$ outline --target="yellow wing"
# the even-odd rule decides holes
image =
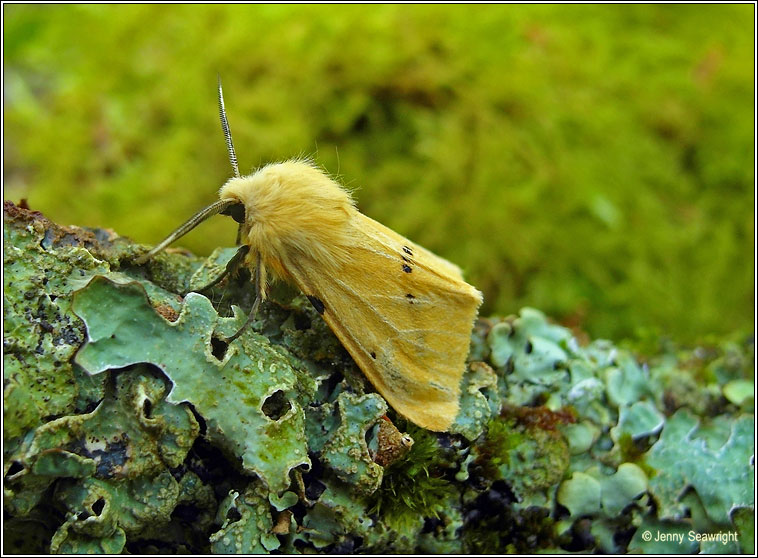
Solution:
[[[355,243],[348,248],[348,257],[338,273],[325,276],[315,273],[305,260],[288,262],[288,271],[301,291],[306,294],[373,385],[395,410],[418,425],[434,431],[447,431],[459,410],[460,383],[469,349],[471,329],[482,299],[481,293],[463,280],[458,267],[406,239],[388,228],[356,211],[350,222]]]

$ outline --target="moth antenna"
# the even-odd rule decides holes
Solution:
[[[139,265],[145,262],[157,253],[176,240],[182,237],[208,218],[216,214],[221,213],[227,210],[232,206],[241,203],[233,199],[222,199],[201,210],[173,232],[165,239],[146,254],[136,259],[135,263]]]
[[[226,115],[221,82],[220,75],[218,77],[218,88],[219,110],[222,128],[227,146],[230,162],[232,166],[235,178],[240,176],[237,159],[227,118]]]

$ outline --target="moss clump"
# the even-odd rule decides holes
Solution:
[[[513,408],[507,407],[502,414],[489,422],[484,442],[475,447],[476,463],[482,476],[491,481],[506,481],[517,498],[521,500],[533,493],[546,488],[559,481],[569,464],[569,448],[562,434],[556,429],[557,425],[573,421],[573,415],[568,411],[553,412],[543,407],[535,408]]]
[[[377,513],[392,528],[398,531],[407,531],[420,522],[422,518],[439,518],[440,513],[444,510],[447,499],[456,491],[451,482],[444,477],[441,452],[436,436],[409,423],[404,430],[413,438],[414,443],[407,455],[403,458],[395,462],[386,469],[381,487],[376,491],[370,513]]]
[[[653,323],[678,338],[752,327],[753,275],[745,267],[745,256],[753,253],[753,8],[747,5],[507,6],[421,6],[61,5],[52,10],[15,3],[4,10],[5,116],[5,193],[12,198],[30,197],[30,204],[63,222],[104,225],[133,234],[136,241],[157,241],[179,220],[205,205],[230,172],[214,105],[215,75],[220,71],[227,89],[227,104],[243,174],[255,165],[313,152],[321,165],[345,177],[368,215],[464,267],[474,284],[485,292],[486,313],[505,313],[529,303],[587,328],[591,334],[616,338]],[[235,226],[219,218],[186,237],[185,245],[201,255],[234,240]]]

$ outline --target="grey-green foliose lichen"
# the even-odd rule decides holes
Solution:
[[[396,415],[372,388],[308,302],[283,288],[262,306],[252,328],[230,347],[220,340],[240,326],[252,299],[245,272],[203,293],[181,294],[211,281],[235,250],[223,248],[205,260],[170,251],[139,267],[131,263],[142,248],[110,232],[58,226],[38,214],[6,202],[4,225],[4,552],[138,553],[369,552],[493,553],[551,551],[616,552],[754,552],[753,342],[727,343],[683,353],[667,350],[645,362],[606,340],[580,344],[570,330],[550,323],[538,310],[524,309],[516,316],[479,321],[472,334],[471,362],[462,382],[461,411],[449,434],[423,432]],[[736,540],[688,539],[688,534],[736,533]],[[647,540],[645,531],[666,535]]]

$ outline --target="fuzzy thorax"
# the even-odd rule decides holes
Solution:
[[[345,247],[350,244],[350,219],[355,210],[353,201],[349,193],[319,169],[307,162],[294,160],[265,166],[249,176],[232,178],[220,190],[220,199],[236,199],[246,206],[242,240],[250,246],[247,264],[253,269],[259,253],[263,265],[264,277],[267,269],[283,280],[289,280],[288,263],[294,258],[308,258],[325,271],[337,270],[346,254]]]

